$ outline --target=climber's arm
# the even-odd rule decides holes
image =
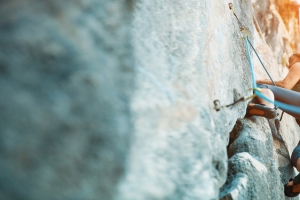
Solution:
[[[286,77],[282,80],[278,81],[274,81],[276,85],[276,86],[288,89],[290,89],[299,81],[300,77],[300,62],[296,63],[290,68],[289,72]],[[273,85],[272,81],[270,80],[257,80],[256,83],[259,84],[264,84]]]
[[[281,81],[275,81],[273,82],[277,85],[276,86],[284,88],[285,88],[289,89],[286,87],[286,82],[283,80],[279,80]],[[270,80],[257,80],[256,82],[257,84],[261,84],[274,85],[272,81]]]
[[[261,84],[274,85],[272,81],[270,80],[266,80],[268,79],[264,80],[256,80],[257,85],[258,84]],[[277,82],[282,82],[280,81],[274,81],[277,86]]]
[[[288,74],[287,75],[284,79],[283,82],[283,87],[287,89],[291,89],[292,88],[296,85],[300,78],[300,63],[298,62],[291,66],[291,67]]]

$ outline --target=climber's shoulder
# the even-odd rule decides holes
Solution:
[[[299,74],[300,77],[300,62],[296,62],[298,63],[293,64],[290,69],[289,71],[295,74]]]
[[[300,62],[296,62],[296,63],[292,65],[290,69],[294,69],[292,68],[296,69],[299,69],[300,67]]]

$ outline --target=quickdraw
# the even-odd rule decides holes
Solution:
[[[258,96],[268,101],[273,103],[271,100],[265,97],[259,92],[262,91],[258,88],[257,87],[256,82],[253,65],[250,53],[249,44],[255,53],[263,67],[266,72],[274,85],[276,86],[276,85],[263,63],[255,49],[251,43],[248,36],[249,36],[247,29],[245,27],[239,19],[234,11],[232,3],[229,3],[229,9],[230,9],[237,20],[240,31],[244,33],[244,35],[243,39],[245,40],[247,53],[250,64],[251,71],[252,75],[253,95],[252,95],[248,97],[242,97],[236,101],[230,104],[221,106],[219,100],[214,100],[214,107],[216,111],[218,111],[222,108],[224,108],[232,106],[239,102],[248,100],[253,98],[256,96]],[[274,108],[277,109],[277,107]]]

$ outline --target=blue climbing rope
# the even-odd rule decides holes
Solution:
[[[248,37],[247,36],[247,40],[250,45],[255,53],[260,62],[267,74],[274,85],[275,86],[276,86],[275,82],[273,80],[268,71],[264,65],[262,61],[257,53],[255,49],[251,43]]]
[[[271,80],[274,85],[276,86],[275,82],[274,82],[260,58],[255,49],[251,43],[248,37],[248,33],[247,30],[239,20],[233,9],[233,4],[229,2],[229,7],[232,11],[238,22],[238,25],[240,29],[240,31],[243,31],[245,35],[243,35],[244,37],[246,46],[247,54],[249,60],[252,77],[253,93],[255,94],[247,98],[246,97],[242,97],[233,103],[228,105],[222,106],[220,104],[219,100],[214,100],[215,108],[218,112],[221,108],[225,107],[229,107],[232,106],[241,101],[244,101],[254,97],[255,96],[257,96],[269,102],[274,104],[275,106],[280,108],[286,111],[300,114],[300,107],[287,104],[274,100],[274,101],[270,99],[261,93],[260,92],[260,88],[257,88],[253,64],[252,61],[250,51],[249,44],[254,51],[260,62]]]
[[[291,105],[280,102],[275,100],[273,101],[261,93],[260,94],[259,88],[257,88],[254,71],[254,69],[250,53],[249,45],[249,40],[247,36],[248,35],[244,35],[244,36],[246,43],[246,47],[247,53],[249,60],[252,77],[252,81],[254,93],[257,96],[271,103],[272,103],[279,108],[289,112],[298,113],[300,114],[300,107],[298,106]]]
[[[254,90],[254,93],[259,97],[267,101],[272,103],[279,108],[285,111],[286,113],[286,111],[294,113],[300,114],[300,107],[298,106],[296,106],[288,104],[283,103],[275,100],[273,101],[258,91],[256,90]]]
[[[247,53],[250,65],[252,76],[252,84],[254,89],[255,89],[257,88],[255,76],[254,71],[253,65],[250,53],[249,44],[248,45],[249,41],[248,43],[248,37],[245,33],[244,37],[246,45]]]

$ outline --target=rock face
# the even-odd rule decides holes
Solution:
[[[133,60],[133,53],[130,42],[130,30],[132,2],[128,1],[41,1],[32,0],[24,1],[0,1],[0,104],[1,108],[0,117],[0,184],[0,199],[20,199],[24,200],[41,199],[112,199],[115,192],[115,186],[124,172],[124,163],[127,157],[132,127],[130,109],[130,98],[134,79]]]
[[[207,1],[189,1],[173,3],[157,1],[152,2],[142,1],[137,4],[133,21],[133,36],[136,55],[136,65],[137,69],[135,85],[135,97],[132,103],[135,133],[126,174],[119,190],[120,195],[118,199],[200,199],[218,199],[218,189],[226,182],[227,160],[226,146],[228,142],[229,133],[233,127],[237,118],[244,117],[246,102],[240,103],[233,109],[227,109],[217,112],[213,109],[215,99],[219,99],[222,104],[231,103],[242,95],[250,95],[247,90],[250,86],[250,73],[245,73],[249,68],[248,64],[243,62],[247,58],[246,52],[242,50],[244,43],[239,36],[239,31],[226,3],[218,4]],[[247,7],[252,7],[247,0],[241,4],[237,4],[237,13]],[[242,18],[247,24],[252,18],[250,10]],[[233,38],[230,40],[224,40],[224,36]],[[216,11],[220,15],[211,15]],[[234,78],[234,82],[228,83]]]
[[[228,7],[230,1],[202,0],[171,1],[89,0],[63,1],[12,0],[0,2],[0,108],[0,199],[34,199],[148,200],[219,199],[284,199],[283,185],[295,173],[289,162],[289,156],[299,140],[299,128],[292,117],[284,115],[280,128],[272,121],[257,117],[243,119],[248,101],[242,101],[232,106],[216,111],[214,102],[221,106],[230,104],[242,97],[251,95],[251,75],[246,44],[235,17]],[[281,66],[283,58],[295,49],[295,39],[286,23],[287,18],[281,19],[281,9],[271,2],[234,0],[234,11],[247,31],[249,37],[274,79],[281,79],[288,71]],[[256,78],[268,78],[257,59],[253,59]],[[269,17],[264,19],[264,12]]]
[[[225,200],[226,199],[284,199],[283,186],[280,181],[280,175],[278,172],[278,167],[273,158],[273,140],[270,127],[266,119],[252,117],[249,119],[239,120],[231,134],[231,141],[228,150],[229,159],[228,164],[228,178],[226,183],[221,190],[220,197]],[[289,168],[290,176],[292,173],[291,167]]]

